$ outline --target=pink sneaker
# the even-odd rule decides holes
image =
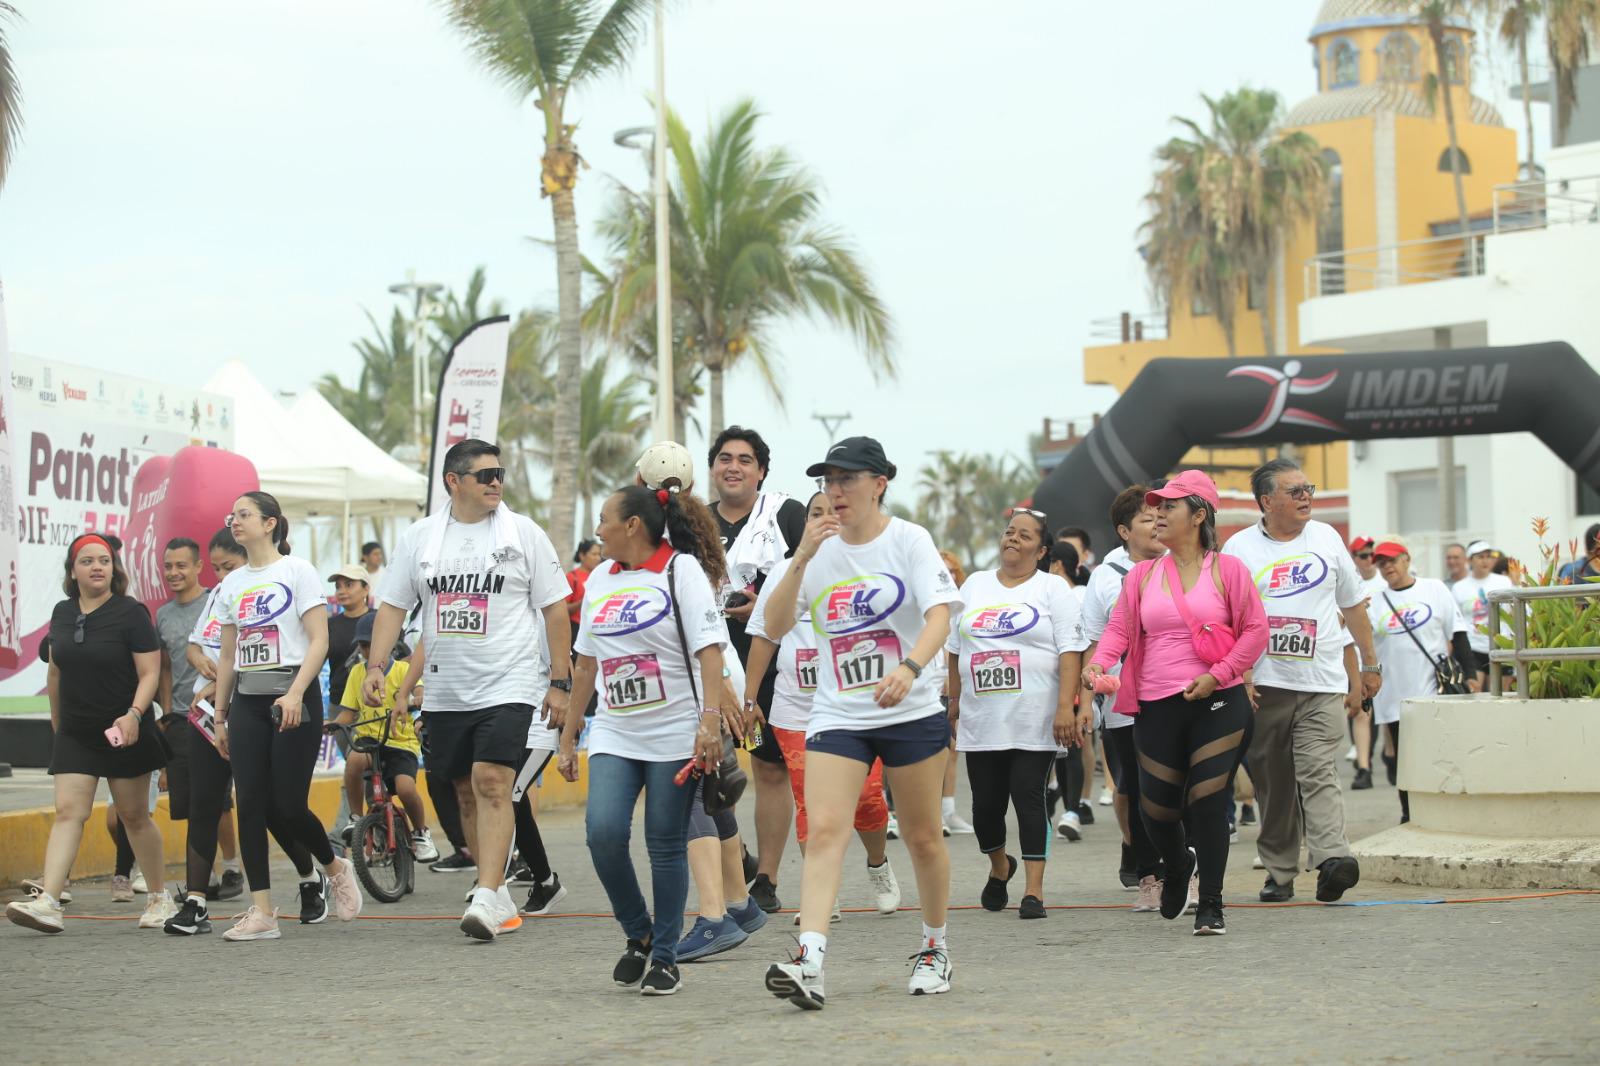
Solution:
[[[121,903],[132,902],[134,898],[134,892],[130,878],[123,876],[113,876],[111,883],[111,900],[115,903]]]
[[[363,898],[356,880],[353,864],[347,859],[342,859],[342,870],[329,878],[336,916],[342,921],[352,921],[360,914],[363,906]]]
[[[1161,888],[1161,882],[1153,875],[1146,875],[1140,879],[1138,887],[1138,899],[1132,907],[1132,911],[1138,913],[1158,911]]]
[[[275,908],[270,915],[265,915],[255,906],[251,906],[241,917],[237,923],[222,934],[222,939],[230,941],[249,941],[281,938]]]
[[[1198,867],[1197,862],[1188,884],[1187,899],[1183,914],[1193,914],[1197,912],[1199,899]]]

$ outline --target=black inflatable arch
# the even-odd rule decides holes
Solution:
[[[1110,502],[1126,485],[1168,475],[1191,447],[1316,443],[1365,439],[1452,436],[1526,431],[1534,434],[1593,488],[1600,492],[1600,376],[1569,344],[1556,342],[1531,345],[1409,352],[1242,359],[1163,358],[1151,360],[1089,434],[1038,487],[1033,504],[1047,513],[1053,526],[1074,525],[1091,530],[1095,545],[1118,543],[1108,517]]]

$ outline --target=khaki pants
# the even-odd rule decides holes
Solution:
[[[1309,869],[1330,858],[1351,855],[1345,832],[1343,800],[1337,765],[1338,754],[1346,742],[1344,696],[1337,693],[1303,693],[1261,686],[1248,759],[1259,805],[1258,851],[1271,878],[1279,884],[1290,884],[1298,873],[1302,831],[1309,850]]]

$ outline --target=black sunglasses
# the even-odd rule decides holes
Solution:
[[[505,483],[506,469],[502,467],[492,467],[469,472],[459,476],[466,477],[471,477],[477,480],[480,485],[487,486],[495,482]]]
[[[85,642],[85,632],[87,617],[85,613],[79,613],[76,619],[74,633],[74,644],[82,644]]]

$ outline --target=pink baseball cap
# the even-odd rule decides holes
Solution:
[[[1146,493],[1145,501],[1147,506],[1157,506],[1158,501],[1164,499],[1179,499],[1190,496],[1199,496],[1216,512],[1220,505],[1219,493],[1212,479],[1200,470],[1191,469],[1182,472],[1168,481],[1164,487]]]

